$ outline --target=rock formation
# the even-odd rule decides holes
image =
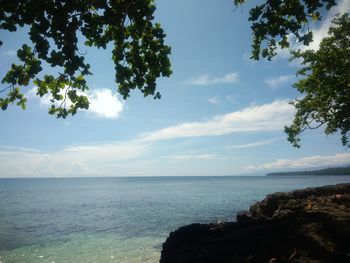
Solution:
[[[232,222],[216,224],[194,224],[182,227],[171,233],[163,245],[160,263],[200,263],[255,262],[350,262],[350,184],[338,184],[338,185],[304,189],[286,193],[276,193],[268,196],[263,200],[251,206],[249,210],[238,214],[236,222]]]

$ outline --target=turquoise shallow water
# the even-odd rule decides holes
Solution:
[[[307,187],[346,182],[350,182],[350,176],[323,176],[263,177],[159,177],[137,178],[76,178],[44,179],[0,179],[0,263],[21,262],[25,263],[44,262],[54,263],[69,262],[119,262],[126,263],[149,262],[158,262],[162,243],[170,232],[183,225],[197,222],[202,223],[234,220],[236,213],[249,207],[252,203],[261,199],[267,194],[279,191],[284,191]]]

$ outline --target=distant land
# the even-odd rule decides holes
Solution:
[[[350,175],[350,166],[346,166],[348,167],[334,167],[323,169],[316,170],[302,171],[284,172],[280,172],[268,173],[265,175],[270,176],[280,176],[299,175]]]

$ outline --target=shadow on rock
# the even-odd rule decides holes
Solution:
[[[286,193],[276,193],[268,196],[263,200],[252,205],[248,211],[238,213],[236,222],[216,224],[194,224],[182,227],[171,233],[163,245],[160,263],[174,263],[259,262],[350,262],[350,184],[338,184],[338,185],[304,189]]]

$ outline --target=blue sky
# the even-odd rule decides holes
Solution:
[[[289,62],[287,53],[283,51],[271,62],[265,61],[254,62],[249,60],[251,37],[250,25],[247,20],[248,12],[254,1],[236,10],[231,1],[165,1],[158,1],[155,20],[161,23],[167,35],[166,41],[173,48],[171,57],[173,74],[170,78],[159,79],[158,88],[162,95],[162,99],[145,98],[138,92],[132,92],[130,98],[124,102],[117,93],[110,49],[100,50],[83,47],[87,52],[87,59],[91,65],[94,75],[88,79],[91,88],[88,94],[91,103],[89,111],[82,112],[65,120],[56,119],[47,113],[48,98],[39,99],[34,96],[35,86],[29,86],[24,91],[28,97],[27,111],[11,105],[7,111],[0,112],[1,129],[0,144],[0,177],[121,176],[160,176],[264,174],[271,171],[290,170],[349,164],[350,160],[349,150],[341,145],[339,135],[327,136],[320,130],[305,132],[302,137],[302,147],[296,150],[287,141],[282,127],[292,121],[294,109],[287,103],[301,95],[291,85],[296,80],[295,73],[299,64]],[[0,51],[0,76],[4,74],[16,58],[15,51],[23,42],[29,43],[26,32],[22,30],[15,35],[0,31],[4,44]],[[315,41],[310,48],[316,49],[321,38],[326,35],[332,16],[338,12],[349,12],[350,2],[343,0],[330,12],[325,14],[323,22],[314,26]]]

